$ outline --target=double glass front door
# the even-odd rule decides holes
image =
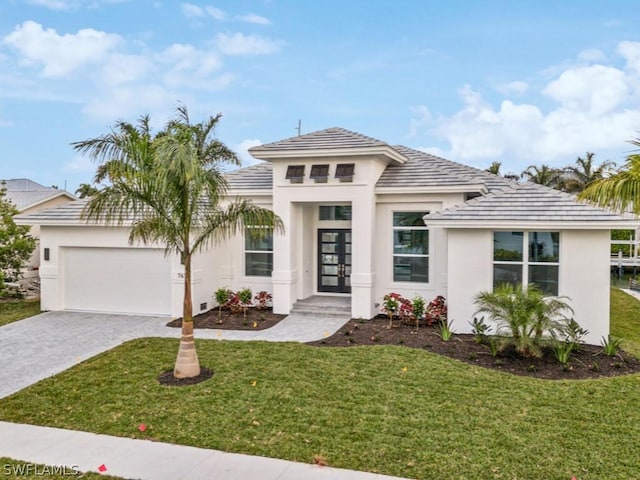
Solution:
[[[351,273],[351,229],[318,229],[318,292],[351,293],[350,277]]]

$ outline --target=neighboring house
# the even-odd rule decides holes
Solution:
[[[46,187],[31,180],[27,179],[11,179],[9,180],[0,180],[0,185],[3,184],[6,189],[6,198],[13,203],[21,214],[24,215],[52,208],[62,204],[68,203],[78,198],[64,190],[60,190],[52,187]],[[30,260],[25,272],[25,277],[32,277],[37,276],[37,272],[40,262],[40,258],[39,249],[36,249]],[[31,229],[30,234],[36,238],[39,238],[39,226],[35,225]]]
[[[245,287],[273,292],[274,312],[287,314],[297,300],[314,295],[350,296],[352,317],[370,318],[379,313],[383,295],[394,291],[410,299],[419,294],[429,301],[437,295],[446,296],[455,331],[468,333],[474,310],[473,296],[499,282],[536,282],[550,295],[568,295],[577,321],[590,331],[587,341],[597,344],[609,331],[610,228],[636,228],[638,221],[578,202],[568,194],[531,184],[519,184],[480,170],[402,146],[396,146],[338,127],[252,148],[250,154],[266,162],[228,173],[229,195],[245,197],[272,210],[283,219],[286,231],[268,238],[251,234],[252,229],[194,258],[193,299],[197,311],[213,307],[215,290],[223,285],[235,290]],[[76,202],[20,218],[20,222],[41,225],[42,277],[42,308],[49,310],[88,310],[180,316],[182,309],[181,267],[177,257],[165,257],[162,248],[127,244],[128,228],[88,225],[79,218],[84,202]]]

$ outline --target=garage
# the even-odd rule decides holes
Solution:
[[[84,311],[157,315],[169,315],[171,311],[171,259],[165,258],[163,249],[137,248],[67,247],[61,249],[62,256],[64,287],[64,309]]]

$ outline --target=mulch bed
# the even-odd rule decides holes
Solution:
[[[233,313],[228,310],[223,309],[220,319],[217,307],[194,317],[194,328],[207,329],[240,330],[263,330],[271,327],[275,325],[287,315],[274,314],[271,308],[265,309],[259,309],[252,307],[247,309],[246,320],[242,312],[238,313]],[[182,317],[166,324],[171,327],[182,327]]]
[[[507,347],[495,357],[492,356],[487,345],[477,343],[473,335],[467,334],[456,334],[448,341],[444,341],[439,337],[435,326],[417,328],[399,323],[396,319],[391,329],[387,317],[377,317],[371,320],[351,320],[332,336],[309,344],[320,347],[349,347],[371,345],[393,345],[421,349],[459,360],[470,364],[523,376],[535,377],[545,379],[582,379],[607,377],[640,372],[640,361],[635,357],[621,350],[614,358],[603,355],[599,346],[583,345],[579,351],[572,354],[569,367],[565,368],[555,359],[553,350],[545,349],[542,359],[524,358],[517,354],[512,347]]]
[[[212,377],[213,375],[213,371],[207,368],[201,367],[199,375],[194,377],[180,378],[176,378],[173,374],[173,370],[169,370],[164,372],[157,377],[158,382],[162,385],[167,386],[184,386],[197,384],[202,382]]]

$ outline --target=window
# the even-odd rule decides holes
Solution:
[[[273,236],[271,230],[264,228],[245,228],[245,275],[250,276],[271,277],[273,268]]]
[[[335,178],[338,178],[342,182],[352,182],[353,180],[354,170],[355,164],[338,164],[336,168]]]
[[[329,206],[319,206],[319,220],[343,220],[350,221],[352,218],[352,209],[350,205],[344,206],[340,206],[333,205]]]
[[[395,282],[404,282],[427,283],[429,279],[429,233],[428,228],[421,218],[429,212],[393,212],[393,277]]]
[[[287,169],[286,175],[286,179],[290,179],[290,183],[301,183],[303,182],[305,166],[303,165],[289,165]]]
[[[311,169],[310,178],[312,178],[315,183],[326,183],[328,178],[329,170],[329,165],[328,164],[324,165],[313,165]]]
[[[493,267],[493,281],[494,289],[498,284],[507,283],[515,285],[520,284],[536,284],[546,295],[558,296],[559,251],[560,237],[559,232],[494,232]]]

